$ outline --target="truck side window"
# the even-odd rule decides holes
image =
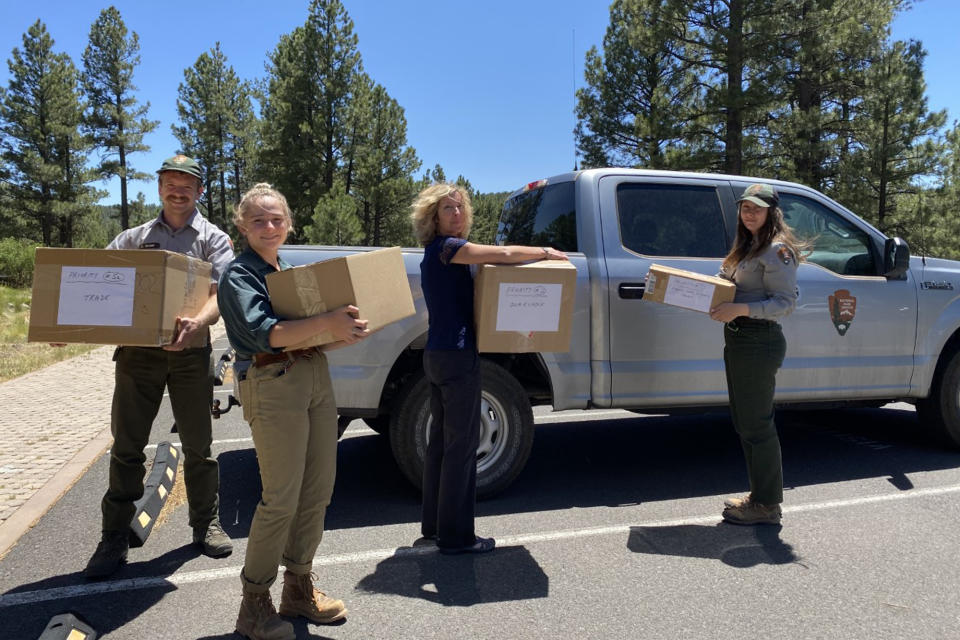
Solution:
[[[867,233],[861,230],[835,212],[811,199],[793,194],[781,193],[780,204],[786,223],[792,228],[797,236],[809,244],[806,260],[842,275],[874,276],[878,275],[875,258],[871,248],[872,244]]]
[[[577,252],[578,248],[574,196],[574,182],[569,181],[548,185],[519,195],[507,201],[502,211],[496,237],[496,243],[502,245],[550,246],[564,252]]]
[[[694,257],[723,257],[728,252],[719,197],[715,188],[685,185],[637,183],[624,183],[617,187],[617,203],[621,242],[624,247],[639,254],[661,256]]]

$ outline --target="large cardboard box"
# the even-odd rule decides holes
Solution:
[[[475,300],[475,321],[479,351],[507,353],[540,352],[569,352],[577,273],[576,267],[567,261],[544,261],[518,265],[480,265],[474,282]]]
[[[136,346],[160,346],[172,343],[177,330],[176,317],[195,315],[209,299],[212,266],[204,261],[164,250],[124,250],[47,248],[39,247],[36,251],[28,341],[38,342],[110,344]],[[200,347],[206,340],[206,333],[198,337]]]
[[[723,302],[732,302],[736,289],[735,284],[720,277],[704,275],[694,272],[656,264],[652,264],[649,269],[643,299],[707,313],[710,309]]]
[[[352,304],[359,308],[361,318],[368,320],[368,330],[373,331],[416,313],[400,247],[393,247],[367,252],[361,252],[269,274],[266,279],[274,312],[283,319],[299,319],[332,310],[343,305]],[[330,332],[323,332],[285,349],[292,350],[332,343],[336,341]]]

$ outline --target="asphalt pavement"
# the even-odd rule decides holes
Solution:
[[[446,557],[429,546],[418,546],[419,497],[393,464],[388,440],[354,421],[340,442],[337,485],[315,565],[322,589],[345,600],[351,614],[343,625],[320,626],[294,621],[299,638],[754,638],[960,638],[960,530],[960,454],[925,434],[907,404],[879,409],[780,413],[786,484],[782,527],[740,527],[719,523],[723,497],[744,493],[743,458],[726,415],[640,416],[621,411],[536,413],[537,432],[528,468],[504,494],[478,504],[478,534],[495,536],[499,549],[479,557]],[[93,444],[108,426],[110,387],[86,394],[73,390],[93,415],[96,397],[107,398],[86,442],[77,442],[58,473],[73,477],[56,488],[41,486],[24,505],[46,490],[51,498],[0,561],[0,639],[35,640],[53,614],[75,611],[106,638],[231,638],[240,596],[239,573],[260,485],[249,431],[236,409],[214,422],[214,449],[221,465],[221,519],[237,548],[228,559],[208,559],[191,546],[185,506],[177,507],[111,580],[90,583],[79,575],[99,536],[99,501],[107,480],[106,443]],[[80,367],[69,364],[58,382],[32,382],[41,392],[32,399],[0,386],[1,402],[53,406],[66,400],[52,396],[100,366],[110,380],[109,350]],[[168,403],[163,404],[150,441],[175,440]],[[62,410],[44,415],[48,431],[81,418]],[[99,450],[78,460],[77,449]],[[3,452],[18,444],[3,440]],[[2,526],[17,518],[22,505]]]

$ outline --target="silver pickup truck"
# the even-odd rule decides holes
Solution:
[[[478,494],[488,497],[506,488],[522,470],[530,453],[534,431],[532,405],[551,405],[553,409],[619,408],[648,413],[723,407],[727,403],[720,325],[702,313],[642,300],[645,280],[651,262],[715,275],[735,233],[737,195],[752,182],[769,182],[777,187],[787,223],[813,247],[798,273],[799,298],[795,311],[782,322],[789,349],[777,383],[777,405],[835,406],[878,405],[897,400],[915,403],[921,420],[957,445],[960,438],[960,262],[911,256],[904,240],[887,237],[853,213],[813,189],[798,184],[737,176],[620,169],[591,169],[535,181],[510,195],[501,214],[496,243],[552,246],[567,252],[578,273],[572,337],[568,353],[483,354],[482,431],[478,457]],[[404,249],[404,258],[417,315],[383,329],[359,345],[331,352],[330,362],[341,419],[361,418],[376,431],[388,435],[395,458],[406,477],[418,487],[430,411],[421,360],[428,320],[418,272],[423,250]],[[288,246],[281,253],[292,264],[304,264],[370,248]]]

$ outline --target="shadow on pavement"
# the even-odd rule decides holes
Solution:
[[[52,616],[67,611],[77,614],[102,636],[121,628],[161,601],[168,593],[178,589],[175,585],[163,581],[164,577],[172,574],[188,561],[200,554],[194,545],[184,545],[147,561],[124,564],[110,580],[96,582],[87,581],[78,573],[55,576],[35,582],[20,585],[6,592],[3,596],[18,596],[24,599],[24,603],[7,605],[0,609],[0,635],[4,638],[38,638],[43,631],[46,624]],[[31,592],[45,592],[41,601],[35,602],[30,599]],[[151,580],[157,583],[146,589],[139,584],[141,580]],[[76,588],[79,584],[89,590],[82,594]],[[50,590],[62,589],[62,594],[51,594]]]
[[[478,555],[443,556],[432,548],[401,547],[390,557],[380,562],[373,573],[361,579],[355,588],[363,592],[397,595],[425,600],[445,606],[468,607],[476,604],[525,600],[548,597],[549,579],[525,547],[518,546],[499,547],[491,553]]]
[[[793,547],[780,538],[781,526],[767,526],[745,527],[721,523],[712,526],[688,525],[653,527],[632,527],[627,542],[627,548],[636,553],[690,557],[719,560],[732,567],[747,568],[762,564],[778,565],[799,562],[800,558],[794,552]]]

